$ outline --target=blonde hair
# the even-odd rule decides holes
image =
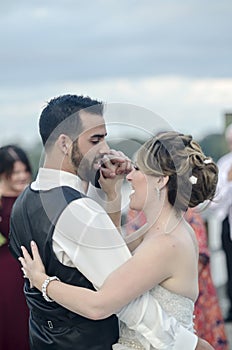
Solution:
[[[218,177],[218,168],[211,158],[205,156],[199,144],[193,140],[191,135],[186,135],[172,131],[159,133],[146,142],[140,149],[137,156],[137,164],[141,171],[148,175],[158,176],[169,176],[169,180],[167,184],[169,203],[177,209],[186,211],[190,207],[194,207],[206,200],[212,200],[215,194]]]

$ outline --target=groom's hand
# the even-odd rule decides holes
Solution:
[[[102,175],[106,178],[113,178],[118,175],[127,175],[132,169],[132,165],[131,161],[123,152],[114,150],[110,150],[108,154],[103,157],[103,163],[101,169]]]

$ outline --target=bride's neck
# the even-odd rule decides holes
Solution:
[[[181,213],[177,212],[174,208],[174,207],[169,204],[171,203],[164,203],[161,207],[157,208],[152,208],[151,206],[148,208],[144,208],[144,212],[146,216],[148,227],[153,229],[157,232],[162,233],[168,233],[170,232],[177,226],[181,219]]]

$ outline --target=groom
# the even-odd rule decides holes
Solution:
[[[88,97],[72,95],[65,95],[51,100],[42,112],[39,123],[41,136],[45,150],[44,168],[40,168],[36,179],[17,200],[12,212],[10,240],[10,249],[17,259],[21,254],[21,244],[29,248],[29,243],[32,239],[36,241],[48,274],[58,276],[63,282],[91,289],[96,285],[103,283],[106,276],[130,257],[130,253],[125,245],[113,250],[110,260],[100,262],[97,271],[95,265],[91,264],[91,255],[83,254],[80,262],[79,258],[82,247],[77,245],[75,232],[83,232],[90,229],[92,220],[95,220],[94,231],[104,231],[109,237],[116,228],[104,211],[96,213],[93,200],[84,195],[83,184],[94,183],[95,179],[94,175],[104,161],[104,156],[107,157],[106,167],[102,169],[104,176],[113,178],[119,174],[128,171],[128,162],[117,152],[110,150],[105,140],[106,130],[103,114],[103,104]],[[118,336],[118,320],[114,315],[104,320],[92,321],[71,312],[54,302],[48,302],[36,288],[30,288],[29,281],[25,280],[25,294],[30,311],[30,344],[32,350],[70,350],[74,349],[83,350],[111,350],[113,344],[117,342]],[[173,341],[175,350],[208,350],[212,349],[209,345],[176,323],[176,335]],[[168,319],[156,301],[147,294],[123,308],[121,314],[123,321],[127,323],[127,316],[132,308],[136,316],[136,309],[154,308],[154,322],[165,325],[164,317]],[[117,227],[120,220],[120,211],[108,213]],[[146,312],[143,319],[137,322],[136,327],[146,330]],[[163,344],[162,329],[157,333],[157,344]],[[115,193],[115,198],[106,198],[107,205],[119,199],[119,195]],[[86,266],[91,269],[91,280],[86,278],[85,273]],[[98,232],[93,232],[94,237]]]

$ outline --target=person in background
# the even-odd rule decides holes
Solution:
[[[226,291],[229,303],[228,309],[225,318],[225,322],[232,322],[232,252],[232,237],[231,233],[232,217],[232,123],[225,129],[225,137],[229,150],[229,152],[220,158],[217,163],[219,170],[219,176],[217,188],[216,193],[215,201],[211,203],[209,208],[213,213],[221,222],[221,233],[222,247],[224,251],[226,259],[227,275]]]
[[[210,268],[210,253],[207,244],[207,237],[205,224],[199,212],[193,208],[189,208],[184,217],[194,230],[198,242],[199,250],[198,273],[199,291],[199,295],[195,303],[194,312],[195,317],[194,320],[194,328],[198,336],[206,340],[217,350],[228,350],[229,348],[222,314],[216,290],[212,280]],[[144,213],[129,209],[126,218],[125,233],[128,238],[131,234],[145,227],[146,223],[146,218]]]
[[[199,295],[197,300],[196,300],[194,313],[195,317],[194,323],[196,332],[198,336],[203,338],[209,342],[216,350],[229,350],[229,346],[226,334],[224,322],[216,289],[212,279],[210,267],[210,254],[207,243],[207,236],[206,227],[201,215],[196,209],[189,209],[186,214],[186,219],[192,227],[196,235],[199,247],[199,257],[198,268],[199,278],[198,276],[199,284]]]
[[[24,282],[20,267],[11,254],[8,247],[9,221],[12,208],[16,199],[29,183],[31,179],[31,167],[27,155],[22,149],[15,145],[7,145],[0,148],[0,278],[1,282],[0,305],[0,349],[5,350],[29,350],[29,336],[28,327],[29,311],[25,299],[23,291]]]

